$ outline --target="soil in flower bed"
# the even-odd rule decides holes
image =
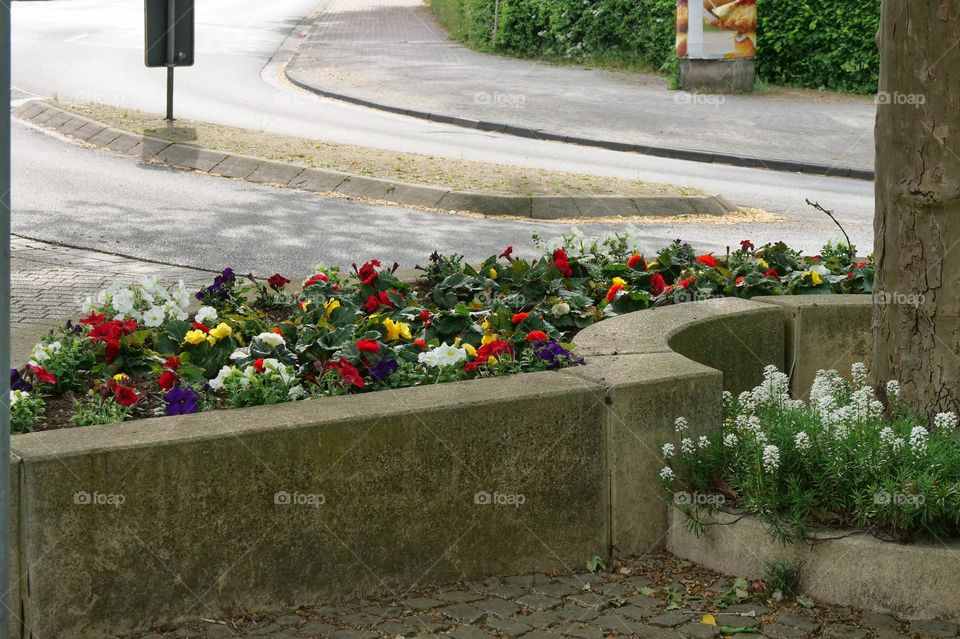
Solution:
[[[679,241],[646,258],[628,234],[587,239],[577,232],[545,242],[535,238],[540,258],[516,259],[511,247],[473,267],[457,255],[432,254],[420,269],[422,277],[414,283],[397,278],[398,265],[373,259],[349,270],[323,269],[306,280],[299,291],[280,273],[263,280],[225,270],[197,292],[149,278],[133,286],[115,284],[86,301],[80,319],[52,332],[33,350],[27,364],[11,371],[13,432],[91,425],[157,416],[280,403],[288,401],[561,368],[579,364],[573,345],[577,332],[593,323],[624,313],[711,297],[870,292],[874,266],[851,259],[852,249],[827,245],[819,256],[805,257],[779,243],[758,248],[748,241],[727,258],[700,254]]]

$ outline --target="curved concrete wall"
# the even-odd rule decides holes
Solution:
[[[587,365],[565,370],[299,402],[291,404],[13,436],[17,479],[15,536],[24,622],[14,636],[99,637],[138,629],[185,615],[291,605],[495,574],[569,569],[595,554],[636,553],[663,547],[669,530],[667,507],[658,494],[659,447],[681,414],[697,434],[719,423],[722,389],[741,391],[755,384],[767,364],[817,367],[804,345],[808,321],[796,341],[787,340],[796,318],[784,303],[719,299],[623,315],[585,329],[576,340]],[[838,325],[856,334],[868,329],[849,303],[836,312],[854,318]]]

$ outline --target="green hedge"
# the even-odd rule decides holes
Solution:
[[[495,40],[493,34],[495,0],[428,0],[439,20],[460,40],[479,49],[494,49],[517,55],[586,62],[601,62],[658,69],[670,68],[676,63],[673,52],[675,0],[501,0],[500,21]],[[875,42],[881,0],[758,0],[758,76],[771,83],[866,93],[876,91],[879,56]]]

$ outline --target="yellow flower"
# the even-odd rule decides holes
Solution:
[[[184,341],[190,344],[197,345],[207,340],[207,335],[203,331],[196,329],[197,330],[192,330],[186,333]]]
[[[387,332],[386,340],[387,342],[396,340],[402,338],[407,339],[411,339],[411,332],[408,324],[401,322],[395,322],[388,318],[383,321],[383,325]]]
[[[207,339],[208,344],[212,346],[216,344],[217,340],[216,338],[210,335],[208,335],[206,339]]]
[[[214,328],[210,330],[209,335],[213,337],[214,342],[224,338],[228,337],[232,334],[232,330],[228,324],[221,322]]]
[[[117,374],[113,376],[114,381],[121,384],[129,380],[129,378],[126,374],[120,373]]]
[[[769,265],[763,258],[757,260],[757,264],[761,269],[765,270],[769,270]]]
[[[497,358],[493,356],[489,356],[487,360],[487,364],[494,365],[496,365],[498,362]]]
[[[332,312],[341,306],[339,301],[334,299],[335,300],[327,300],[322,304],[325,310],[324,319],[328,320]]]
[[[486,345],[497,340],[497,336],[492,333],[487,333],[482,336],[481,341],[482,345]]]
[[[489,331],[491,327],[490,323],[486,319],[481,323],[481,327],[484,332]]]
[[[495,268],[490,268],[488,274],[490,279],[496,280],[498,277],[498,273]]]
[[[467,342],[462,345],[463,348],[471,358],[475,358],[477,353],[476,348]]]
[[[811,271],[809,272],[812,285],[817,286],[823,282],[819,273],[815,271]]]
[[[619,285],[625,287],[627,286],[627,282],[623,279],[619,277],[614,277],[612,280],[612,284],[617,285]]]

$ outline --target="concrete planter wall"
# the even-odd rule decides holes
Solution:
[[[657,493],[658,449],[680,414],[700,433],[719,423],[722,388],[737,392],[756,384],[765,365],[791,362],[799,371],[830,365],[803,337],[825,312],[832,318],[829,331],[861,336],[870,332],[860,302],[832,296],[797,303],[718,299],[626,315],[589,327],[576,340],[587,365],[560,371],[307,401],[284,405],[13,436],[16,606],[24,622],[13,629],[16,637],[103,637],[181,618],[402,590],[419,585],[526,571],[561,570],[579,566],[593,554],[642,552],[664,546],[669,532],[667,507]],[[860,338],[840,341],[847,359],[862,359]]]
[[[802,565],[800,586],[804,592],[829,602],[856,606],[916,619],[945,618],[960,622],[960,591],[957,587],[960,570],[960,542],[921,544],[898,544],[881,541],[868,535],[844,536],[844,531],[817,534],[812,541],[799,541],[786,547],[774,540],[760,522],[752,518],[741,519],[729,513],[719,513],[712,517],[714,523],[723,525],[708,526],[700,536],[685,531],[682,512],[672,508],[668,548],[671,552],[720,572],[756,578],[764,575],[765,562],[779,560]]]

